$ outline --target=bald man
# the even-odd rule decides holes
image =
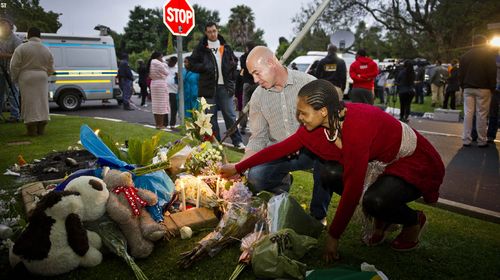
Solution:
[[[265,148],[283,140],[294,133],[298,129],[299,124],[296,118],[296,109],[297,95],[302,86],[317,78],[299,71],[284,68],[268,47],[257,46],[249,54],[246,61],[247,68],[254,80],[259,86],[253,93],[250,101],[249,124],[251,135],[245,151],[244,159]],[[319,176],[322,164],[310,151],[305,149],[296,154],[273,162],[260,165],[250,169],[248,175],[248,179],[255,193],[265,189],[277,193],[289,190],[292,179],[288,172],[298,170],[309,170],[314,167],[314,188],[310,207],[312,216],[326,224],[326,215],[331,195],[321,187]]]

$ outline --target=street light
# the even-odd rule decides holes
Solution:
[[[489,44],[494,47],[500,48],[500,36],[495,36],[490,40]]]

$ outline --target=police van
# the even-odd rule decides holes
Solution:
[[[83,101],[88,100],[101,100],[116,99],[120,105],[122,102],[122,94],[117,83],[115,81],[118,71],[114,42],[111,36],[83,36],[63,35],[47,33],[41,33],[41,39],[43,44],[48,47],[54,58],[55,73],[49,77],[49,100],[57,103],[59,107],[65,110],[74,110],[78,109]],[[16,33],[21,39],[26,39],[26,33]]]

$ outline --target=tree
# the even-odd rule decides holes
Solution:
[[[156,25],[154,19],[153,11],[150,9],[145,9],[139,6],[135,6],[133,10],[130,11],[129,21],[124,29],[123,41],[125,42],[125,50],[130,53],[134,52],[139,53],[146,49],[153,49],[156,45],[158,38],[155,30]]]
[[[0,15],[7,15],[12,17],[17,28],[17,31],[26,32],[31,27],[38,27],[42,32],[49,33],[56,33],[57,31],[62,25],[59,21],[59,14],[51,11],[46,12],[39,4],[39,0],[9,0],[5,1],[1,1],[0,3],[5,5],[0,6]]]
[[[357,50],[360,49],[364,49],[368,52],[371,57],[377,58],[381,60],[392,55],[389,47],[389,44],[384,41],[381,34],[382,27],[378,26],[374,26],[368,27],[364,21],[360,21],[357,26],[354,34],[355,38],[353,49]],[[399,57],[405,57],[403,56],[398,56]]]
[[[319,20],[318,25],[322,26],[324,30],[335,30],[347,24],[356,23],[368,16],[380,25],[388,35],[387,38],[396,38],[405,41],[404,49],[399,50],[427,57],[450,57],[450,51],[467,45],[473,33],[485,33],[487,23],[497,21],[500,13],[500,3],[496,0],[391,0],[340,0],[331,2]],[[299,27],[311,15],[319,4],[320,0],[314,0],[293,19]]]
[[[244,51],[246,43],[251,40],[258,44],[263,43],[262,37],[264,33],[264,31],[260,29],[255,30],[254,14],[251,8],[245,5],[238,5],[238,6],[231,8],[231,14],[226,28],[227,28],[233,49],[237,50]]]

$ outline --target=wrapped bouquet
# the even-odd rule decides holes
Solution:
[[[231,203],[227,211],[223,216],[215,230],[199,241],[195,248],[190,251],[181,254],[181,258],[178,263],[181,268],[187,268],[192,265],[195,261],[199,260],[207,256],[207,255],[212,257],[225,247],[239,240],[254,230],[256,222],[265,220],[266,204],[265,200],[258,197],[253,197],[249,203]]]

